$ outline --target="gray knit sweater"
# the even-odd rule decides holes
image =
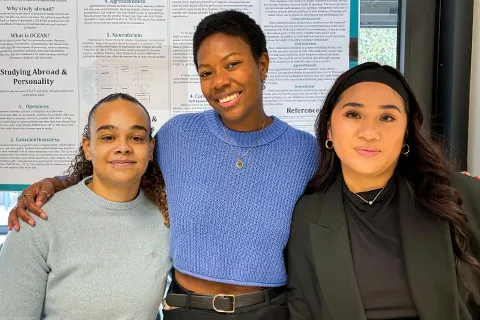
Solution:
[[[35,217],[36,227],[31,227],[22,222],[20,232],[9,232],[0,256],[0,319],[134,319],[154,319],[164,293],[167,275],[171,267],[169,252],[169,231],[160,212],[141,190],[134,201],[119,203],[107,201],[87,188],[85,181],[58,193],[43,207],[48,217],[48,222]]]

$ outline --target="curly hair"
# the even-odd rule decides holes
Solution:
[[[404,101],[407,117],[407,130],[408,134],[406,140],[411,149],[408,157],[400,157],[396,169],[398,173],[404,177],[407,187],[415,200],[425,209],[435,215],[442,221],[448,224],[452,238],[452,245],[457,264],[460,260],[472,269],[477,284],[480,284],[480,263],[472,254],[471,248],[475,244],[469,233],[468,218],[462,207],[462,200],[458,191],[451,186],[451,176],[452,172],[439,144],[435,143],[431,137],[422,130],[424,116],[419,104],[412,90],[400,72],[390,66],[384,66],[371,62],[359,65],[347,71],[338,77],[328,94],[316,121],[316,132],[317,142],[320,148],[320,161],[321,165],[307,186],[305,193],[325,192],[331,187],[341,170],[340,160],[335,152],[330,152],[326,148],[325,143],[328,132],[328,125],[334,108],[341,96],[343,84],[352,76],[363,70],[381,68],[397,78],[402,84],[408,95],[408,101]]]
[[[268,53],[266,45],[266,38],[260,26],[251,18],[247,14],[233,10],[228,10],[212,14],[206,17],[197,25],[193,38],[193,56],[195,65],[198,70],[197,53],[201,44],[205,39],[214,34],[219,33],[235,37],[239,37],[249,45],[256,62],[259,60],[263,53]]]
[[[169,217],[166,197],[165,184],[159,165],[154,159],[149,163],[145,173],[142,176],[140,185],[146,195],[160,210],[164,218],[164,224],[169,227]],[[93,167],[92,162],[86,159],[83,147],[80,146],[77,154],[72,161],[70,166],[66,172],[66,178],[64,183],[67,187],[78,183],[87,177],[93,175]],[[107,96],[96,103],[90,111],[88,117],[88,122],[84,128],[83,137],[90,141],[90,127],[94,113],[102,104],[120,99],[134,103],[140,106],[145,112],[150,120],[149,113],[143,105],[135,98],[125,93],[115,93]],[[150,133],[149,138],[151,141],[153,138]],[[151,127],[149,119],[149,127]]]

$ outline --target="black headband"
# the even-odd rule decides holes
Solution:
[[[402,81],[387,71],[381,68],[377,68],[375,69],[364,69],[354,74],[345,81],[341,87],[339,94],[341,94],[346,90],[352,86],[359,83],[364,82],[375,82],[384,84],[390,87],[398,93],[405,101],[409,101],[409,95]]]

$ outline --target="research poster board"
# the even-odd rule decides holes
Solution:
[[[62,174],[68,167],[77,152],[89,109],[102,97],[115,92],[125,92],[134,96],[146,106],[151,114],[154,131],[175,114],[204,111],[209,107],[200,90],[199,79],[192,59],[192,36],[198,22],[207,15],[222,10],[233,9],[245,12],[258,22],[266,35],[270,59],[270,66],[264,94],[264,103],[267,114],[274,115],[300,129],[313,133],[314,121],[326,94],[336,77],[358,61],[359,0],[38,0],[20,1],[0,0],[0,190],[20,190],[40,179]]]

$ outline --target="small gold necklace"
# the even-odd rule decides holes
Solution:
[[[238,154],[234,147],[230,141],[229,137],[225,129],[225,125],[222,123],[224,133],[226,137],[227,142],[237,157],[236,166],[238,169],[242,169],[244,166],[244,160],[242,160],[242,158],[244,159],[247,154],[255,147],[263,132],[263,131],[265,124],[265,120],[264,120],[258,136],[248,150],[243,154],[242,155]]]

